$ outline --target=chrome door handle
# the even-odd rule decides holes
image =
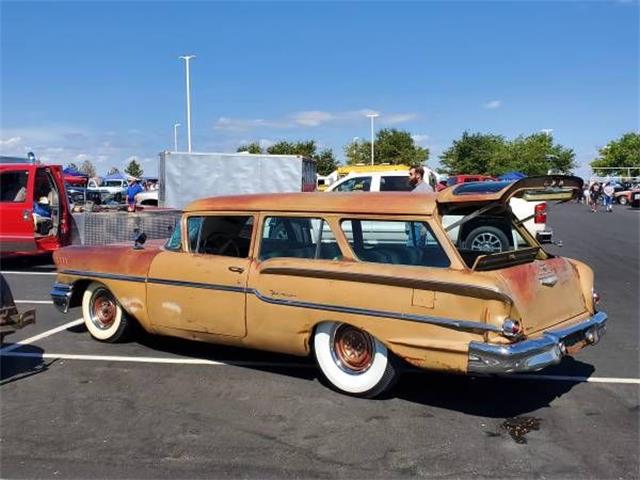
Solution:
[[[233,266],[229,266],[228,269],[229,271],[237,273],[242,273],[244,272],[244,268],[242,267]]]

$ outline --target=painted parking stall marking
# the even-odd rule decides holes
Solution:
[[[43,339],[70,328],[84,323],[84,319],[80,318],[46,331],[42,333],[26,339],[19,342],[0,349],[0,355],[4,355],[8,352],[21,348],[22,346],[31,344],[39,340]]]

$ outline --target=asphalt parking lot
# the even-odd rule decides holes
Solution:
[[[638,478],[640,433],[639,270],[640,212],[620,207],[613,213],[590,213],[584,205],[567,204],[551,208],[550,223],[564,247],[550,246],[549,251],[586,261],[595,271],[602,309],[610,314],[608,333],[600,344],[541,373],[515,378],[473,378],[421,372],[407,372],[386,399],[364,401],[335,393],[321,384],[310,360],[143,335],[134,342],[112,345],[92,341],[79,321],[79,308],[64,316],[53,308],[48,293],[55,276],[48,258],[2,262],[2,270],[21,309],[37,308],[38,322],[8,337],[1,353],[1,385],[0,476],[4,478],[280,478],[301,477],[382,478],[419,477],[566,478]]]

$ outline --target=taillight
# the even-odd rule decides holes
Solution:
[[[536,205],[534,211],[534,223],[539,224],[543,223],[542,224],[546,223],[547,219],[547,205],[546,201]]]

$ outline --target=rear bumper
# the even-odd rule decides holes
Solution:
[[[596,314],[584,321],[565,329],[546,331],[541,337],[523,341],[509,345],[503,345],[475,342],[470,342],[469,349],[468,372],[489,374],[527,372],[536,371],[548,366],[559,363],[563,356],[575,353],[585,346],[596,344],[604,334],[606,330],[607,316],[605,312],[597,312]]]
[[[54,305],[60,312],[67,313],[73,292],[73,285],[61,283],[55,283],[50,293]]]
[[[553,234],[553,230],[547,229],[549,230],[544,230],[536,232],[536,238],[539,243],[551,243]]]

